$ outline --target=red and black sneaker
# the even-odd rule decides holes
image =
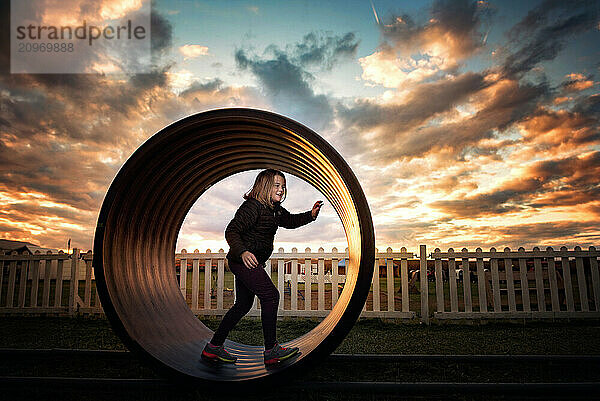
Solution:
[[[264,352],[264,363],[268,365],[278,363],[287,359],[297,354],[300,348],[295,347],[285,348],[276,343],[272,349]]]
[[[223,345],[219,346],[212,345],[209,341],[202,352],[202,357],[214,361],[220,361],[228,363],[234,363],[238,359],[233,356],[226,350],[225,350]]]

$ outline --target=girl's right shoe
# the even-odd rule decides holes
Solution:
[[[275,364],[290,358],[298,353],[299,348],[295,347],[285,348],[276,343],[272,349],[268,351],[264,351],[264,363],[267,365]]]
[[[218,346],[212,345],[209,341],[206,345],[202,352],[202,357],[208,359],[212,361],[220,361],[228,363],[234,363],[238,359],[231,355],[228,351],[224,349],[224,346]]]

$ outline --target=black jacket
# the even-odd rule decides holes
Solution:
[[[227,258],[233,261],[242,262],[241,255],[244,251],[249,251],[255,255],[259,263],[265,263],[273,251],[273,244],[276,231],[280,226],[291,229],[299,227],[313,221],[312,211],[296,214],[291,214],[277,202],[273,209],[252,198],[244,201],[237,211],[225,230],[225,238],[230,247]]]

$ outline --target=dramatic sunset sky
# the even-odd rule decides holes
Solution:
[[[360,180],[371,207],[378,249],[406,247],[416,252],[419,244],[442,248],[509,247],[600,245],[600,2],[590,1],[313,1],[157,1],[153,3],[152,42],[156,64],[151,74],[127,75],[107,65],[101,74],[9,74],[8,54],[3,49],[0,82],[0,238],[28,241],[51,248],[66,249],[69,237],[73,248],[91,249],[98,211],[114,175],[136,148],[161,128],[187,115],[214,108],[240,106],[261,108],[286,115],[308,126],[328,140],[346,160]],[[222,232],[257,174],[249,171],[220,182],[203,195],[188,214],[176,250],[227,248]],[[327,201],[318,220],[305,228],[279,231],[275,247],[345,248],[345,236],[339,219]],[[40,14],[61,12],[65,21],[92,20],[94,14],[117,14],[139,7],[139,1],[73,1],[74,6],[51,9],[44,1],[33,0]],[[322,196],[308,184],[288,176],[289,195],[284,204],[292,213],[307,210]],[[7,49],[7,5],[3,5],[3,45]]]

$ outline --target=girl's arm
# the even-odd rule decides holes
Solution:
[[[293,229],[307,224],[313,221],[312,210],[302,213],[296,214],[292,214],[288,211],[285,208],[281,207],[281,213],[280,217],[279,226],[290,229]]]
[[[230,251],[235,258],[240,259],[243,252],[248,250],[241,237],[241,234],[247,231],[256,224],[259,216],[259,211],[255,204],[250,200],[246,200],[237,210],[234,217],[228,225],[225,231],[225,238],[230,247]]]

